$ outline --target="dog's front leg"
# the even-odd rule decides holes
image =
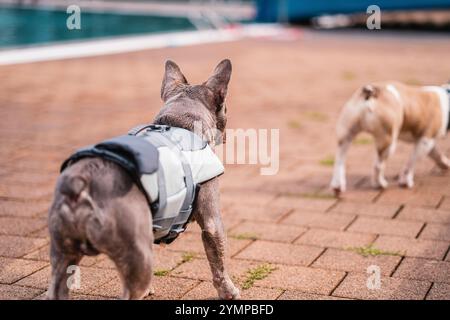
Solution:
[[[423,137],[415,144],[414,150],[401,174],[400,173],[399,184],[400,186],[405,187],[412,188],[414,185],[414,169],[416,162],[431,152],[435,145],[435,140],[430,138]]]
[[[210,266],[213,278],[213,283],[218,292],[219,298],[224,299],[238,299],[240,296],[239,289],[237,289],[231,280],[226,270],[225,263],[225,256],[226,236],[224,230],[220,213],[219,184],[216,178],[202,185],[199,190],[194,211],[194,215],[195,219],[199,224],[202,230],[202,238],[205,250]]]

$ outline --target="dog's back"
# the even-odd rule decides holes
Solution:
[[[358,129],[372,133],[374,135],[384,134],[384,132],[379,132],[382,127],[391,132],[395,126],[400,131],[396,133],[406,140],[411,141],[414,137],[418,137],[424,134],[431,137],[435,137],[439,134],[442,121],[442,117],[439,106],[439,98],[430,87],[409,86],[396,81],[388,81],[384,82],[379,82],[363,86],[356,91],[345,105],[340,115],[337,127],[338,139],[343,137],[350,128]],[[424,106],[419,108],[416,106]]]

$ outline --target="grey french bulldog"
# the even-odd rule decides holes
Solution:
[[[152,214],[146,198],[130,176],[122,167],[110,161],[100,158],[83,158],[65,169],[58,179],[53,202],[50,209],[48,218],[51,241],[50,251],[52,272],[50,285],[47,294],[48,299],[67,299],[69,293],[67,268],[72,265],[78,265],[83,256],[105,254],[115,263],[123,283],[123,299],[141,299],[152,293],[152,247],[154,238],[152,228]],[[225,139],[226,114],[225,99],[232,69],[230,60],[224,60],[218,64],[210,78],[201,85],[190,85],[178,66],[173,61],[167,61],[161,91],[161,95],[164,105],[152,123],[178,127],[193,131],[195,122],[201,124],[203,136],[211,146],[218,137],[210,132],[218,132],[219,139]],[[199,189],[194,204],[192,218],[200,224],[202,232],[201,236],[212,273],[213,283],[220,299],[238,299],[240,294],[228,275],[224,260],[225,256],[226,238],[220,212],[219,189],[219,181],[217,177],[202,184]]]

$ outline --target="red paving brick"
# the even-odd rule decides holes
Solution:
[[[335,204],[336,200],[332,199],[313,199],[297,197],[280,197],[275,199],[273,203],[275,205],[283,206],[292,208],[297,209],[302,211],[305,210],[312,210],[317,211],[324,212],[328,209],[334,204]]]
[[[322,213],[310,211],[296,210],[290,214],[284,219],[281,222],[282,224],[303,226],[337,230],[343,230],[354,220],[354,216],[350,215],[335,215],[327,213]]]
[[[217,292],[212,283],[213,282],[203,281],[197,286],[191,290],[185,295],[181,298],[187,300],[193,299],[198,300],[214,300],[218,299]],[[260,300],[264,299],[273,300],[277,299],[283,292],[281,289],[276,289],[256,287],[252,287],[248,289],[241,290],[241,299],[248,300]]]
[[[260,261],[265,261],[273,263],[308,266],[312,262],[322,253],[323,249],[315,247],[309,246],[289,244],[270,242],[257,240],[238,254],[236,258]]]
[[[385,277],[381,277],[380,289],[369,289],[367,285],[369,274],[364,274],[352,273],[347,275],[343,282],[341,283],[333,293],[333,296],[357,299],[372,300],[420,300],[424,299],[432,283],[424,281],[408,280]]]
[[[329,295],[331,292],[339,283],[343,278],[345,274],[344,272],[324,270],[297,266],[289,266],[281,265],[265,279],[255,281],[255,285],[272,288],[278,288],[290,290],[297,290],[309,293],[324,295]]]
[[[348,229],[349,231],[366,233],[379,234],[396,235],[401,236],[410,237],[414,238],[419,232],[423,226],[423,222],[407,221],[400,221],[388,219],[367,217],[358,217],[352,224]]]
[[[384,192],[382,194],[377,200],[377,203],[384,204],[405,204],[413,206],[422,206],[435,208],[440,202],[442,198],[441,194],[433,193],[427,193],[419,192],[416,190],[407,190],[401,189],[395,188],[397,189],[391,189]]]
[[[28,288],[17,286],[8,285],[0,284],[0,300],[19,300],[32,299],[37,296],[41,294],[44,290]]]
[[[269,222],[275,222],[279,220],[289,212],[293,210],[288,207],[269,205],[270,206],[250,205],[240,205],[239,206],[235,205],[232,205],[225,210],[224,215],[227,216],[232,216],[244,220],[258,221]]]
[[[396,219],[403,220],[411,220],[427,222],[444,223],[450,224],[450,211],[446,210],[438,210],[423,208],[406,206],[399,214]]]
[[[348,201],[359,203],[369,204],[375,200],[376,198],[380,193],[380,191],[372,189],[373,188],[368,189],[364,189],[358,188],[359,189],[347,190],[344,194],[340,195],[343,200]]]
[[[434,283],[431,289],[426,298],[428,300],[450,300],[450,284],[442,283]]]
[[[312,294],[299,291],[290,290],[286,290],[278,299],[279,300],[349,300],[347,299],[324,295]]]
[[[180,236],[174,243],[166,247],[170,250],[177,251],[182,251],[196,253],[200,255],[205,255],[204,250],[202,239],[200,234],[190,233],[185,233]],[[248,245],[252,241],[245,239],[240,240],[229,237],[227,241],[226,254],[230,256],[234,255]]]
[[[21,217],[46,217],[49,206],[48,201],[42,201],[24,202],[8,200],[4,199],[0,199],[0,216]]]
[[[52,185],[56,182],[56,174],[48,174],[41,172],[23,172],[16,170],[0,178],[0,183],[7,185],[12,184],[24,184],[36,186],[36,187]],[[46,159],[41,159],[44,161]],[[61,161],[65,159],[61,159]]]
[[[402,237],[386,236],[380,236],[374,243],[376,248],[391,252],[397,253],[411,257],[415,257],[435,259],[439,260],[443,259],[449,247],[449,242],[428,240],[423,240],[411,239]]]
[[[171,251],[166,248],[161,246],[155,245],[153,248],[153,266],[154,270],[170,270],[181,264],[186,257],[194,257],[198,255],[191,252],[185,252]],[[89,257],[85,256],[81,262],[81,266],[88,266],[98,268],[115,269],[116,267],[113,261],[109,259],[106,255],[101,255],[94,257]],[[38,251],[32,254],[25,256],[26,259],[48,259],[48,247],[46,249]]]
[[[402,257],[396,256],[381,255],[375,256],[363,256],[355,252],[332,249],[327,249],[327,251],[318,258],[311,266],[323,269],[344,271],[351,272],[365,273],[369,266],[375,265],[380,267],[381,274],[389,276],[393,272],[400,261]]]
[[[438,240],[446,241],[450,242],[450,224],[427,223],[424,229],[420,234],[419,238],[421,239]]]
[[[81,267],[80,276],[80,288],[71,291],[75,293],[89,294],[95,290],[115,277],[117,273],[114,271],[95,268],[85,267]],[[47,289],[49,284],[51,271],[50,272],[50,267],[47,267],[26,277],[15,283],[16,284],[22,286],[35,288],[42,289]]]
[[[26,236],[31,237],[39,238],[48,239],[49,241],[50,237],[49,231],[47,226],[46,224],[43,228],[39,229],[28,234],[28,235]]]
[[[437,261],[433,260],[410,258],[405,258],[400,265],[394,274],[394,277],[413,279],[420,280],[427,280],[433,282],[441,282],[450,283],[450,262]]]
[[[7,235],[13,235],[24,236],[29,235],[34,232],[44,228],[47,224],[47,220],[45,219],[16,218],[4,217],[0,217],[0,234]]]
[[[48,265],[48,263],[39,261],[33,261],[20,259],[0,258],[0,283],[7,284],[11,284],[39,270],[43,268]]]
[[[166,270],[170,270],[182,263],[184,259],[188,259],[191,257],[195,257],[196,255],[195,253],[191,253],[187,252],[184,253],[180,252],[175,252],[168,250],[164,247],[154,246],[154,269]]]
[[[99,296],[95,295],[91,295],[75,294],[72,293],[70,296],[70,299],[75,300],[103,300],[107,299],[110,300],[114,300],[114,298],[110,297]]]
[[[291,242],[307,231],[307,228],[303,227],[288,225],[268,223],[243,222],[239,224],[233,228],[229,231],[229,237],[236,238],[246,238],[266,240],[284,242]]]
[[[338,203],[330,212],[335,213],[340,213],[358,215],[391,218],[396,214],[400,207],[399,205],[393,204],[375,204],[366,202],[362,203],[343,201]]]
[[[204,281],[212,281],[212,275],[208,261],[205,259],[194,259],[190,261],[182,264],[181,264],[169,273],[174,277],[178,277],[194,279],[198,279]],[[228,271],[232,279],[236,281],[236,285],[240,285],[246,278],[248,271],[257,267],[265,263],[263,263],[256,261],[250,261],[242,260],[232,259],[228,261]]]
[[[5,257],[19,258],[44,246],[48,241],[44,239],[35,238],[31,238],[15,236],[0,235],[0,243],[2,244],[0,247],[0,256]]]
[[[59,171],[61,160],[57,161],[53,160],[49,157],[50,158],[44,158],[45,161],[35,161],[39,159],[33,159],[21,158],[16,161],[9,163],[10,167],[19,172],[23,172],[42,173],[50,173],[48,174],[56,173]],[[51,179],[48,179],[48,183],[45,186],[49,187],[51,182],[56,182]]]
[[[198,284],[197,280],[180,279],[169,277],[154,277],[152,284],[155,290],[155,294],[148,297],[145,299],[164,300],[179,299],[183,297],[186,293]]]
[[[360,247],[368,245],[374,241],[377,235],[371,234],[355,233],[344,231],[339,231],[319,229],[311,229],[294,242],[297,244],[313,245],[322,247],[339,248]]]
[[[43,187],[37,188],[33,186],[21,185],[10,185],[6,186],[4,185],[0,185],[0,197],[8,198],[13,199],[25,199],[29,200],[50,199],[53,192],[53,187],[47,186],[49,187]]]
[[[439,209],[444,210],[450,210],[450,196],[446,197],[445,196],[439,207]]]
[[[275,195],[266,194],[262,194],[258,192],[246,192],[245,197],[241,199],[241,193],[232,191],[226,193],[222,192],[220,198],[221,202],[227,205],[232,205],[245,206],[242,208],[249,208],[256,207],[262,210],[267,207],[272,205],[274,198],[275,200]],[[242,185],[242,180],[238,183]],[[232,174],[233,172],[229,173]]]
[[[200,282],[196,280],[174,278],[167,276],[154,276],[152,280],[152,285],[156,293],[145,298],[146,299],[164,300],[169,299],[179,299]],[[122,294],[122,284],[118,276],[116,276],[104,284],[91,290],[89,294],[105,296],[109,298],[120,298]]]

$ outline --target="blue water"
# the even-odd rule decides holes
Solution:
[[[0,7],[0,47],[4,47],[40,44],[64,41],[130,35],[188,30],[193,30],[196,28],[185,18],[127,14],[107,13],[96,13],[84,12],[81,7],[81,30],[67,30],[66,21],[69,16],[65,11],[61,11],[48,9],[27,9],[4,7]]]

